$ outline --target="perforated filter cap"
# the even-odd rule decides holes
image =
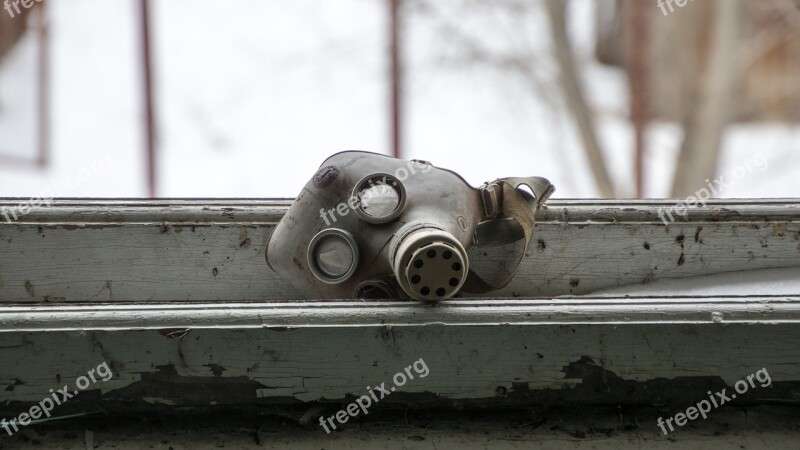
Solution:
[[[439,229],[429,228],[423,228],[412,232],[401,241],[394,256],[393,267],[398,283],[405,292],[415,300],[428,301],[437,301],[449,298],[456,294],[464,284],[469,270],[467,254],[462,245],[451,234]]]

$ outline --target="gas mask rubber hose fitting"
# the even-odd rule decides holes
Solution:
[[[266,259],[269,266],[303,294],[313,298],[410,298],[422,301],[444,300],[460,292],[483,293],[502,288],[510,282],[529,245],[535,222],[534,215],[555,189],[546,179],[538,177],[498,179],[475,189],[454,172],[436,167],[425,161],[406,161],[363,151],[346,151],[330,156],[307,184],[275,228],[267,244]],[[523,249],[516,263],[500,280],[487,281],[471,269],[468,252],[477,245],[521,241]],[[517,187],[526,185],[533,195]]]

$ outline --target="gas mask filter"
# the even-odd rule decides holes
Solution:
[[[499,179],[477,188],[472,187],[456,173],[418,160],[406,161],[368,152],[346,151],[330,156],[307,184],[275,228],[267,244],[266,259],[269,266],[299,291],[310,298],[363,298],[370,299],[409,298],[422,301],[440,301],[462,292],[478,294],[505,287],[514,275],[530,242],[535,223],[534,214],[555,189],[547,180],[539,177]],[[516,242],[522,246],[515,264],[497,261],[505,270],[489,270],[490,276],[483,276],[470,265],[469,251],[479,246],[508,245]],[[531,192],[523,191],[519,186],[527,186]]]

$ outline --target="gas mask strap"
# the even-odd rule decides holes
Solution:
[[[484,293],[502,288],[509,284],[521,264],[529,246],[534,231],[535,221],[535,211],[543,205],[556,188],[546,179],[539,177],[515,177],[500,179],[488,185],[483,189],[490,192],[496,192],[500,194],[501,204],[500,211],[505,218],[514,219],[521,227],[525,240],[523,250],[513,269],[505,279],[496,285],[491,285],[471,270],[464,284],[463,291],[473,293]],[[527,193],[517,188],[522,185],[528,186],[534,194],[533,198]],[[495,187],[499,187],[499,193]]]
[[[500,181],[504,181],[510,184],[515,188],[517,188],[522,185],[528,186],[535,196],[533,204],[534,210],[540,208],[555,190],[555,187],[547,179],[540,177],[510,177],[497,180]]]

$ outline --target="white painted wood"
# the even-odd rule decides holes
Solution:
[[[366,387],[390,381],[393,375],[423,358],[431,374],[410,382],[384,404],[424,405],[653,404],[696,401],[760,369],[768,369],[774,384],[740,401],[747,403],[793,403],[800,394],[800,295],[761,297],[627,298],[607,297],[553,298],[554,296],[655,279],[756,268],[800,266],[798,203],[793,201],[716,201],[665,227],[657,212],[669,202],[554,201],[541,213],[532,248],[513,284],[489,299],[459,299],[432,306],[412,302],[304,301],[265,266],[263,250],[270,232],[289,204],[287,200],[108,200],[60,200],[52,207],[31,212],[16,223],[0,225],[0,412],[14,414],[106,361],[115,378],[95,385],[58,410],[62,414],[102,410],[109,412],[218,405],[303,404],[314,401],[340,401],[365,394]],[[497,250],[477,258],[498,258]]]
[[[0,222],[0,302],[231,301],[293,300],[303,297],[269,269],[264,262],[264,249],[272,228],[289,205],[289,200],[58,200],[50,207],[36,209],[13,223]],[[512,283],[494,296],[522,297],[583,294],[607,287],[643,283],[657,279],[763,268],[800,266],[800,203],[795,200],[741,200],[709,201],[707,208],[691,207],[686,216],[667,226],[658,218],[659,210],[675,205],[670,201],[553,200],[540,214],[530,252]],[[476,264],[508,259],[501,251],[489,249],[471,254]],[[9,207],[19,201],[3,199],[0,206]]]
[[[109,382],[99,383],[60,410],[131,409],[168,405],[189,406],[332,400],[364,395],[366,387],[390,381],[394,375],[422,357],[430,374],[410,381],[386,401],[420,405],[476,402],[483,405],[561,402],[565,404],[634,404],[702,400],[707,390],[718,390],[765,367],[773,380],[772,388],[754,389],[739,403],[792,402],[800,391],[800,298],[699,298],[695,299],[573,299],[538,301],[455,301],[441,307],[382,303],[362,304],[331,302],[216,305],[203,304],[1,307],[0,362],[0,405],[16,407],[45,397],[49,389],[65,385],[105,361],[115,374]]]
[[[742,323],[753,324],[800,323],[800,297],[774,296],[746,296],[742,297],[692,297],[688,298],[650,297],[645,298],[617,297],[503,300],[497,299],[453,300],[434,306],[412,301],[398,302],[325,301],[252,303],[117,303],[113,304],[57,305],[38,304],[0,307],[0,332],[138,330],[178,328],[197,329],[249,329],[270,328],[283,329],[328,327],[437,326],[544,325],[627,324],[723,324]]]

